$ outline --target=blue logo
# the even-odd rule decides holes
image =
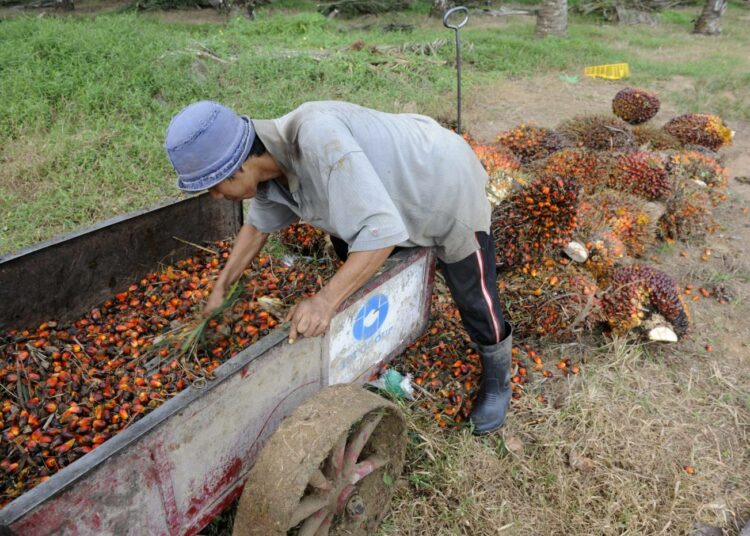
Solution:
[[[384,322],[388,313],[389,305],[387,296],[383,294],[378,294],[371,297],[366,303],[358,312],[355,318],[353,329],[353,334],[356,340],[365,340],[375,334]]]

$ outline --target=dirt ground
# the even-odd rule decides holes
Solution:
[[[565,82],[557,73],[535,77],[507,80],[484,87],[473,88],[464,94],[463,116],[466,130],[481,141],[490,141],[500,132],[524,122],[553,128],[563,121],[577,115],[599,113],[611,113],[611,99],[620,90],[631,85],[626,81],[607,81],[580,76],[576,82]],[[674,77],[668,80],[646,88],[660,95],[671,92],[689,89],[690,80],[682,77]],[[661,125],[672,117],[685,112],[677,105],[663,99],[660,113],[650,122]],[[731,151],[737,152],[739,145],[735,144]]]
[[[408,467],[381,534],[395,535],[483,535],[644,534],[737,535],[750,519],[750,302],[750,253],[745,245],[750,243],[750,186],[734,178],[750,175],[750,124],[725,118],[736,133],[734,144],[721,154],[730,171],[727,202],[713,211],[721,228],[704,242],[654,245],[641,259],[671,274],[683,286],[693,284],[690,302],[694,326],[688,339],[672,345],[639,344],[618,338],[597,348],[581,344],[546,348],[544,352],[573,354],[583,362],[583,374],[551,384],[551,405],[544,406],[527,399],[516,404],[502,432],[495,438],[476,439],[464,431],[443,433],[414,413],[411,431],[418,443],[410,449]],[[523,122],[552,127],[577,114],[608,113],[612,96],[628,84],[584,79],[573,85],[552,75],[475,88],[464,98],[464,127],[479,141],[491,141],[500,132]],[[659,126],[684,110],[668,99],[652,123]],[[684,80],[674,79],[648,89],[661,94],[677,94],[686,89]],[[694,299],[700,286],[729,299],[721,304],[716,297]]]

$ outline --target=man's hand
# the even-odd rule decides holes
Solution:
[[[220,307],[223,302],[225,298],[225,293],[222,287],[216,286],[212,291],[202,311],[202,316],[205,318],[209,318],[213,314],[216,309]]]
[[[326,331],[335,312],[335,307],[331,304],[321,295],[317,294],[311,298],[304,300],[292,308],[287,316],[286,321],[291,321],[289,339],[289,343],[293,343],[299,335],[307,337],[315,337],[321,335]]]
[[[242,226],[235,240],[234,246],[225,266],[216,281],[213,289],[202,312],[203,317],[210,317],[217,308],[221,306],[224,300],[227,289],[231,288],[232,284],[239,279],[243,271],[258,254],[267,240],[268,234],[257,230],[254,226],[247,224]]]
[[[382,249],[350,253],[348,259],[324,288],[313,297],[300,303],[291,310],[287,316],[286,320],[292,323],[288,342],[293,343],[299,335],[311,337],[323,334],[328,327],[332,317],[341,303],[364,284],[382,265],[393,250],[393,245]]]

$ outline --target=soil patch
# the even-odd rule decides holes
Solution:
[[[565,81],[556,73],[515,80],[510,79],[472,88],[466,92],[463,112],[465,127],[476,139],[486,142],[492,141],[498,133],[523,123],[554,128],[564,120],[580,115],[611,113],[611,99],[620,90],[633,85],[626,80],[609,81],[579,76],[576,82]],[[661,94],[690,87],[692,82],[684,77],[678,77],[666,82],[659,82],[644,88]],[[652,122],[658,126],[674,116],[682,112],[678,105],[662,98],[662,107]]]

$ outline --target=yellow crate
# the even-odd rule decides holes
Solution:
[[[616,80],[629,77],[630,73],[629,66],[627,63],[620,63],[618,64],[611,64],[585,67],[584,71],[584,75],[594,78],[601,78],[611,80]]]

